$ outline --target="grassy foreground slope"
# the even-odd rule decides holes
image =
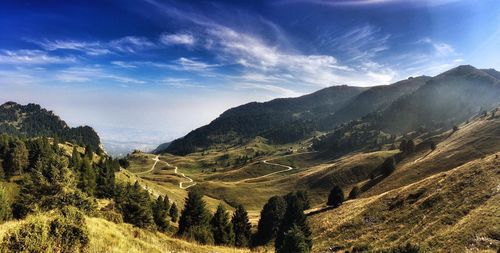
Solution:
[[[210,252],[231,253],[249,252],[249,249],[240,249],[224,247],[201,245],[183,240],[177,239],[163,233],[156,231],[152,231],[135,227],[133,225],[125,223],[114,223],[100,218],[90,217],[86,217],[85,221],[88,229],[90,239],[87,252],[92,253],[104,252],[113,253],[125,252],[134,253],[144,252],[155,253],[177,252],[178,253],[206,253]],[[53,213],[45,213],[30,216],[22,220],[15,220],[4,223],[0,228],[0,241],[13,230],[20,226],[29,222],[43,222],[48,223]]]
[[[494,252],[500,245],[500,179],[500,163],[499,152],[470,162],[446,172],[439,173],[417,182],[374,196],[348,201],[338,208],[330,211],[311,216],[309,220],[314,236],[314,252],[323,252],[331,248],[349,249],[355,247],[373,250],[386,248],[410,243],[417,244],[422,248],[434,252],[464,252],[468,250]]]

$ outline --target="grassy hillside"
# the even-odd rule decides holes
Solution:
[[[380,194],[365,198],[348,201],[338,208],[330,211],[311,216],[309,222],[313,229],[314,243],[313,252],[323,252],[330,248],[349,249],[353,247],[362,248],[373,250],[392,247],[408,243],[417,244],[423,249],[433,252],[464,252],[470,250],[483,250],[489,252],[495,252],[496,248],[500,246],[500,219],[498,215],[500,203],[498,184],[500,180],[500,160],[497,153],[470,162],[446,172],[439,173],[417,182]]]
[[[138,228],[126,223],[114,223],[101,218],[91,217],[86,217],[85,221],[89,234],[89,238],[88,253],[115,252],[128,252],[132,253],[147,252],[159,252],[200,253],[210,253],[214,252],[227,253],[249,252],[249,249],[242,249],[223,247],[200,245],[194,242],[189,242],[174,238],[170,235],[163,233]],[[53,213],[45,213],[31,216],[23,220],[19,221],[10,221],[0,226],[0,241],[7,235],[20,226],[29,222],[37,222],[48,223],[54,215]]]

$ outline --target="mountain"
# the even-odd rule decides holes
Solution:
[[[333,86],[301,97],[276,99],[271,101],[262,103],[254,102],[233,108],[226,111],[208,125],[199,128],[189,133],[185,137],[175,140],[165,149],[157,149],[157,153],[166,152],[182,155],[206,148],[216,144],[227,144],[231,145],[243,143],[256,136],[263,136],[273,143],[285,143],[302,139],[311,133],[320,119],[339,109],[349,102],[352,98],[364,91],[367,88],[344,86]]]
[[[500,79],[496,78],[488,73],[468,65],[466,66],[460,66],[445,72],[431,79],[424,85],[414,92],[406,96],[400,98],[383,111],[380,121],[381,125],[381,129],[393,133],[403,133],[415,130],[420,127],[433,128],[446,127],[448,128],[456,124],[465,120],[478,112],[492,108],[500,104]]]
[[[323,120],[322,124],[325,130],[330,130],[329,126],[355,119],[360,118],[365,115],[374,111],[380,111],[384,110],[400,97],[412,93],[431,79],[431,77],[425,76],[414,77],[416,78],[411,77],[405,80],[400,81],[390,85],[375,86],[363,92],[354,98],[345,106],[333,114]]]
[[[368,131],[374,138],[373,132],[382,130],[390,134],[404,133],[423,127],[434,129],[451,126],[466,119],[481,110],[491,108],[499,104],[499,72],[492,69],[480,70],[470,66],[460,66],[434,77],[421,76],[400,81],[393,84],[368,88],[345,86],[330,87],[302,97],[278,99],[263,103],[254,102],[230,109],[225,112],[209,124],[193,131],[184,137],[174,141],[167,147],[158,147],[154,153],[168,153],[183,155],[218,145],[231,145],[242,144],[256,136],[261,136],[276,144],[288,143],[300,140],[313,135],[315,131],[324,131],[328,132],[342,124],[368,116],[363,122],[369,125]]]
[[[7,102],[0,106],[0,133],[4,133],[12,135],[31,137],[37,137],[41,136],[50,137],[57,137],[65,141],[71,142],[85,146],[88,145],[96,151],[100,145],[100,139],[96,132],[90,126],[82,126],[71,128],[67,124],[51,111],[46,110],[39,105],[30,103],[26,105],[21,105],[14,102]]]

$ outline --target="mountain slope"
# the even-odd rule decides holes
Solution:
[[[14,102],[7,102],[0,106],[0,133],[4,133],[14,135],[30,137],[37,137],[41,136],[52,137],[57,137],[63,140],[86,146],[87,145],[91,146],[94,150],[98,150],[100,143],[100,139],[96,132],[89,126],[81,126],[73,128],[69,127],[67,124],[51,111],[45,109],[36,104],[21,105]]]
[[[328,126],[336,125],[336,124],[360,118],[371,112],[384,110],[393,102],[400,97],[412,93],[431,79],[431,77],[423,76],[419,76],[419,77],[403,80],[390,85],[376,86],[364,91],[353,99],[344,107],[328,117],[322,122],[324,129],[329,130]]]
[[[391,248],[410,243],[430,252],[465,252],[469,250],[488,250],[493,253],[500,244],[499,238],[500,226],[498,214],[500,203],[500,198],[498,184],[500,180],[500,160],[497,153],[465,164],[447,172],[440,173],[409,185],[367,198],[362,198],[349,201],[336,209],[311,216],[309,220],[313,230],[314,244],[313,252],[321,252],[333,248],[340,250],[346,250],[354,247],[367,250],[377,250]]]
[[[365,88],[344,86],[333,86],[302,97],[278,99],[263,103],[254,102],[230,109],[225,112],[209,124],[191,132],[184,137],[174,141],[164,150],[158,150],[158,153],[165,152],[182,155],[190,153],[200,149],[204,149],[215,144],[238,144],[256,136],[262,136],[275,143],[284,143],[298,140],[305,137],[312,132],[317,121],[342,107],[352,98],[362,92]]]
[[[382,130],[386,130],[393,133],[403,133],[414,130],[422,126],[429,128],[450,127],[465,120],[483,109],[490,109],[500,104],[500,80],[483,71],[470,66],[460,66],[441,74],[433,78],[413,93],[409,95],[400,98],[392,104],[382,114],[380,121]]]

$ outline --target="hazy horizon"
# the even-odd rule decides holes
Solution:
[[[314,1],[289,0],[258,2],[205,1],[199,2],[145,0],[141,1],[109,1],[104,3],[15,1],[0,4],[0,26],[3,32],[0,42],[0,102],[13,101],[23,104],[37,103],[54,112],[72,126],[89,125],[96,129],[104,143],[123,142],[154,146],[179,137],[198,127],[208,123],[225,110],[252,101],[265,101],[280,97],[300,96],[332,85],[374,86],[388,84],[416,75],[434,75],[458,65],[469,64],[479,68],[500,68],[500,52],[496,43],[500,40],[500,4],[496,1],[445,0],[431,1],[368,0]]]

